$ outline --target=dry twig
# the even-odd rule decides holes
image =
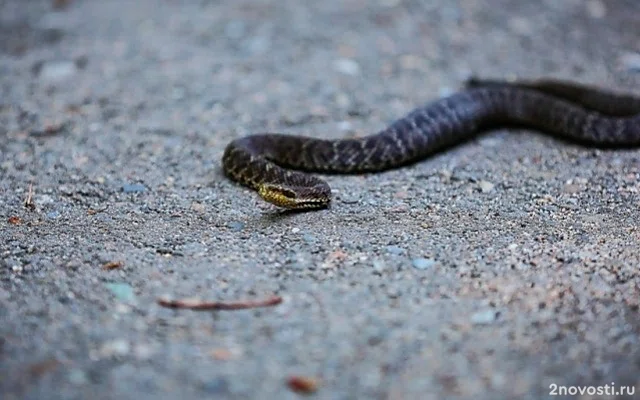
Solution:
[[[204,310],[238,310],[256,308],[274,306],[280,304],[283,299],[279,296],[272,296],[263,300],[253,300],[229,302],[209,302],[205,301],[188,299],[182,300],[178,300],[158,299],[157,302],[160,306],[177,309]]]
[[[26,199],[25,198],[24,206],[27,208],[32,211],[36,208],[34,203],[33,202],[33,185],[34,184],[30,183]]]

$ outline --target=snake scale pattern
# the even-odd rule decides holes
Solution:
[[[290,209],[314,209],[329,206],[331,199],[330,186],[322,179],[301,171],[327,173],[354,173],[377,172],[416,162],[456,144],[469,139],[480,132],[494,128],[516,126],[539,130],[567,140],[598,147],[635,147],[640,145],[640,97],[604,91],[598,88],[570,82],[553,80],[517,81],[480,80],[471,78],[463,90],[414,110],[376,134],[360,138],[332,140],[273,133],[251,135],[232,141],[225,149],[222,161],[224,173],[231,179],[255,189],[263,199],[278,206]]]

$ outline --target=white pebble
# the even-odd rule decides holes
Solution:
[[[360,74],[360,68],[359,64],[355,61],[350,59],[342,58],[334,61],[333,66],[337,71],[347,75],[351,75],[354,76]]]
[[[488,310],[479,311],[475,313],[471,316],[471,323],[478,325],[484,325],[489,324],[495,321],[497,314],[495,310],[491,309],[486,309]]]
[[[63,80],[70,77],[74,75],[76,71],[76,65],[71,61],[53,61],[51,62],[47,62],[43,64],[39,74],[40,78],[50,81],[58,81]]]
[[[104,343],[100,350],[100,354],[104,357],[119,356],[123,356],[127,355],[130,351],[130,344],[126,340],[122,339],[118,339],[110,341]]]
[[[495,185],[493,183],[486,181],[483,180],[478,183],[479,187],[483,194],[484,193],[488,193],[492,191]]]

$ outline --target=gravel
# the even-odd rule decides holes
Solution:
[[[434,266],[436,262],[435,260],[422,258],[417,258],[412,260],[412,264],[414,268],[422,270],[428,269]]]
[[[330,138],[362,136],[376,131],[414,107],[456,90],[469,75],[498,78],[548,76],[573,79],[640,94],[637,62],[640,7],[639,1],[405,0],[307,2],[263,0],[165,2],[116,0],[0,1],[0,398],[5,399],[168,399],[233,398],[294,399],[307,387],[318,398],[472,399],[547,398],[552,385],[638,385],[640,373],[640,229],[640,151],[594,150],[518,129],[497,130],[415,165],[379,174],[327,177],[337,199],[328,211],[283,214],[222,175],[220,158],[227,142],[250,132],[281,131]],[[158,298],[229,302],[259,301],[276,294],[283,299],[277,306],[247,310],[195,311],[161,307]]]

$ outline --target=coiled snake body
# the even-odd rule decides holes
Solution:
[[[255,189],[263,199],[281,207],[296,209],[311,209],[325,207],[331,202],[330,186],[321,178],[291,169],[327,173],[358,173],[382,171],[415,162],[491,128],[516,125],[536,129],[570,140],[589,145],[612,147],[634,147],[640,145],[640,98],[607,92],[591,87],[568,82],[550,80],[510,82],[471,79],[464,90],[414,110],[375,135],[352,139],[330,140],[280,134],[256,134],[234,140],[225,149],[222,162],[224,171],[231,179]]]

